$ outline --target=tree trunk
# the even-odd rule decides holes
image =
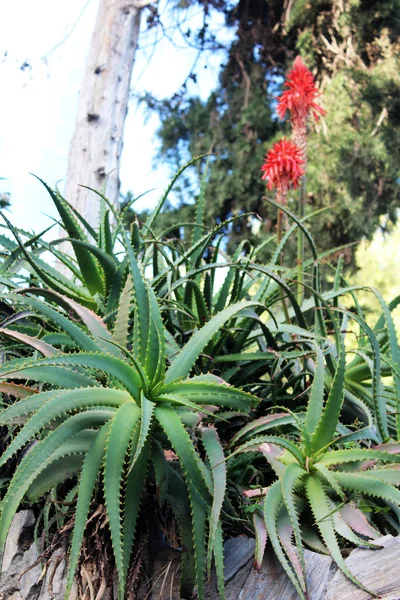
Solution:
[[[120,186],[119,169],[131,76],[138,41],[142,8],[152,0],[100,0],[98,12],[85,73],[80,94],[76,123],[69,154],[69,162],[65,193],[66,198],[94,228],[98,228],[99,212],[99,199],[93,192],[78,186],[82,184],[101,191],[106,182],[105,195],[117,206]]]

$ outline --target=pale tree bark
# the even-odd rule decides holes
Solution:
[[[93,227],[97,228],[99,216],[99,199],[95,194],[79,186],[82,184],[101,191],[106,181],[106,196],[117,206],[120,186],[119,175],[120,159],[122,150],[124,125],[126,117],[131,75],[138,43],[141,15],[143,7],[151,3],[151,0],[100,0],[98,12],[79,100],[75,129],[70,147],[68,171],[65,192],[65,197]]]

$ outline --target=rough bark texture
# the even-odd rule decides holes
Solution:
[[[67,199],[93,227],[97,227],[99,215],[99,203],[96,194],[78,186],[82,184],[100,191],[106,182],[106,194],[113,203],[118,204],[120,183],[119,178],[119,168],[122,149],[123,132],[126,115],[131,76],[138,40],[142,8],[152,0],[100,0],[98,12],[85,73],[80,94],[76,124],[70,149],[68,170],[65,193]]]

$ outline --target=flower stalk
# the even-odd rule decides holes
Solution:
[[[307,120],[311,113],[317,122],[320,115],[326,115],[325,110],[315,101],[320,95],[312,74],[303,62],[302,57],[297,56],[284,84],[287,89],[283,93],[279,99],[277,110],[279,116],[282,120],[289,111],[292,130],[292,140],[284,139],[274,145],[273,149],[269,151],[262,169],[262,178],[267,180],[268,189],[276,188],[276,199],[278,203],[285,204],[287,194],[290,188],[300,187],[298,206],[298,215],[300,220],[304,218],[306,190],[305,176],[307,165]],[[297,260],[298,270],[297,297],[298,303],[302,304],[304,293],[303,287],[304,277],[303,269],[304,261],[304,237],[302,229],[298,227]],[[278,210],[277,231],[278,245],[281,240],[283,212]]]

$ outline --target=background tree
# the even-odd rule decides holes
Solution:
[[[125,120],[129,95],[131,75],[138,43],[142,10],[152,0],[135,0],[128,2],[121,0],[100,0],[99,7],[80,95],[75,128],[70,148],[68,170],[65,193],[67,199],[92,226],[98,226],[99,210],[99,203],[93,193],[79,186],[82,184],[100,190],[106,183],[106,194],[114,204],[118,203],[120,183],[119,178],[119,170]]]
[[[227,26],[235,30],[235,36],[226,53],[226,59],[221,67],[218,86],[206,101],[187,95],[185,87],[171,99],[146,98],[150,108],[158,110],[162,124],[159,133],[161,141],[161,156],[170,161],[174,168],[189,157],[206,152],[212,147],[214,153],[207,194],[209,203],[207,213],[211,221],[253,210],[262,217],[262,232],[271,228],[275,216],[262,199],[265,190],[259,171],[266,150],[287,126],[274,118],[274,104],[285,73],[298,53],[302,54],[324,93],[323,102],[328,114],[311,133],[309,140],[310,167],[307,185],[309,211],[328,206],[333,207],[314,219],[318,247],[327,248],[370,237],[380,224],[379,215],[389,215],[388,224],[395,220],[400,197],[398,174],[400,96],[399,55],[400,1],[369,2],[362,0],[295,0],[291,2],[240,0],[234,3],[217,0],[208,2],[192,0],[192,2],[224,12]],[[241,237],[259,234],[253,219],[247,219],[229,231],[229,243],[234,246]],[[187,202],[187,194],[182,193],[181,203]]]

